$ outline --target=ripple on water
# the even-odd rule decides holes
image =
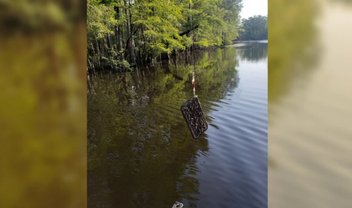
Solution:
[[[267,44],[245,43],[241,48],[227,47],[214,52],[209,52],[202,61],[209,60],[209,69],[197,71],[200,86],[196,91],[209,124],[208,130],[201,138],[193,140],[180,111],[180,105],[192,96],[192,92],[187,81],[175,80],[171,75],[160,70],[156,70],[150,75],[146,72],[138,77],[131,75],[121,75],[127,87],[115,80],[112,85],[110,80],[103,77],[96,80],[100,88],[95,89],[98,96],[90,96],[88,106],[90,145],[95,147],[89,149],[89,206],[122,207],[140,207],[141,203],[145,207],[168,207],[176,201],[184,202],[185,207],[245,207],[261,208],[266,207],[267,193],[267,66],[266,52]],[[177,71],[178,76],[188,77],[189,66],[178,64],[177,70],[170,68],[171,72]],[[259,53],[246,53],[246,50],[258,50]],[[143,79],[145,86],[139,84],[138,79]],[[259,57],[250,57],[255,54]]]

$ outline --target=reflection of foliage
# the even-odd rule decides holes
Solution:
[[[41,31],[48,31],[55,30],[69,27],[71,22],[78,20],[78,19],[82,20],[84,16],[85,11],[84,7],[84,1],[60,0],[53,1],[31,0],[18,0],[14,1],[8,0],[0,0],[0,29],[8,32],[14,30],[20,30],[28,32]]]
[[[84,107],[86,103],[86,87],[84,83],[86,71],[85,51],[86,45],[86,33],[84,27],[85,16],[84,1],[60,0],[0,0],[0,92],[2,100],[0,104],[0,158],[0,207],[56,208],[69,207],[86,207],[86,111]]]
[[[288,88],[288,84],[296,77],[307,72],[307,64],[314,62],[314,54],[316,45],[315,40],[314,20],[316,16],[317,6],[314,0],[299,0],[295,1],[287,0],[271,0],[269,6],[270,14],[268,23],[270,28],[269,37],[269,41],[270,45],[269,50],[269,101],[281,95]]]
[[[267,52],[268,54],[267,47],[267,43],[254,42],[252,43],[247,43],[246,42],[245,47],[239,47],[237,51],[237,52],[241,59],[246,61],[253,62],[258,62],[263,59],[267,58]],[[250,47],[247,46],[250,45]]]
[[[267,22],[267,17],[265,16],[257,15],[255,16],[250,17],[247,19],[243,19],[242,21],[241,30],[239,38],[241,40],[267,40],[268,36],[267,31],[268,33]]]
[[[236,86],[237,82],[237,77],[235,69],[236,64],[235,55],[235,49],[231,47],[224,50],[218,50],[214,52],[216,59],[214,60],[211,59],[211,55],[205,56],[199,61],[200,65],[198,68],[196,65],[196,71],[199,75],[198,82],[198,87],[197,91],[199,95],[203,98],[207,99],[207,96],[210,96],[215,99],[221,99],[225,94],[228,88]],[[208,67],[204,68],[201,66],[206,66],[209,61],[212,64]]]
[[[197,170],[195,164],[196,155],[197,151],[207,151],[207,143],[206,139],[192,140],[179,108],[183,102],[192,96],[192,89],[189,80],[190,72],[195,69],[197,76],[197,93],[202,101],[221,99],[229,87],[234,87],[236,80],[236,64],[234,47],[198,54],[194,66],[179,61],[172,65],[163,66],[159,65],[151,69],[122,74],[97,74],[92,80],[95,93],[88,94],[88,142],[89,206],[94,207],[98,204],[103,204],[116,207],[168,207],[176,200],[183,198],[195,201],[194,195],[198,191]]]
[[[29,37],[17,36],[0,40],[0,89],[3,100],[0,105],[0,120],[1,126],[0,139],[1,165],[0,180],[0,207],[26,207],[30,208],[53,207],[86,207],[85,188],[86,180],[85,176],[86,168],[85,145],[86,129],[85,108],[80,106],[85,106],[86,88],[80,76],[83,63],[76,62],[75,58],[80,58],[80,54],[74,53],[74,47],[70,44],[72,40],[63,34],[52,34],[39,37]],[[85,44],[74,43],[76,47],[84,51]],[[85,30],[80,30],[76,34],[85,37]]]

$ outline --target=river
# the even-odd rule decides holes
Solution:
[[[113,73],[97,74],[92,78],[90,92],[88,96],[88,207],[171,207],[175,201],[181,201],[187,207],[259,207],[266,207],[267,203],[267,115],[267,42],[239,43],[223,48],[195,52],[191,57],[185,56],[172,61],[129,73],[117,74]],[[209,127],[205,134],[197,139],[193,139],[180,112],[180,105],[193,96],[189,76],[193,70],[196,76],[196,92],[202,105]]]
[[[269,207],[278,208],[284,207],[291,208],[309,208],[314,207],[325,208],[336,207],[347,208],[352,206],[352,163],[351,159],[352,147],[352,131],[351,124],[352,114],[351,79],[352,75],[351,66],[352,42],[350,38],[352,34],[352,1],[311,0],[298,2],[286,1],[275,1],[268,10],[272,11],[269,29],[275,32],[269,34],[270,38],[269,61],[269,172]],[[277,37],[286,35],[285,31],[298,31],[297,34],[289,36],[282,44],[271,44],[278,41]],[[278,9],[279,3],[287,7],[283,10]],[[278,64],[277,60],[285,60],[288,64],[283,63]],[[278,15],[282,19],[274,23]],[[298,48],[292,49],[290,54],[289,48]],[[303,18],[300,23],[299,18]]]

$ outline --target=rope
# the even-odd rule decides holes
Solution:
[[[193,92],[193,96],[196,97],[195,86],[196,83],[195,78],[195,60],[194,56],[193,51],[191,51],[192,55],[193,68],[192,73],[192,82]],[[191,28],[193,28],[193,18],[192,13],[190,17]],[[189,3],[189,9],[191,9],[192,1],[193,0],[190,0]],[[192,38],[192,46],[191,46],[193,49],[194,43],[193,35],[191,36]]]
[[[195,83],[196,85],[195,78],[195,73],[193,70],[192,75],[192,79],[193,93],[194,98],[196,96],[195,89]]]

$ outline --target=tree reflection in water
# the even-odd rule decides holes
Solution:
[[[245,47],[242,46],[236,47],[240,50],[237,50],[237,54],[239,55],[241,59],[245,61],[252,62],[256,63],[262,60],[267,58],[268,54],[267,49],[267,42],[249,42],[244,45]]]
[[[185,199],[191,202],[196,202],[199,184],[197,178],[198,169],[195,162],[198,154],[207,154],[208,146],[206,135],[197,140],[193,140],[188,130],[179,108],[183,102],[193,96],[189,75],[193,69],[196,73],[197,87],[197,93],[202,104],[205,115],[209,112],[210,108],[215,102],[224,97],[227,90],[236,87],[238,80],[236,70],[235,48],[229,48],[195,52],[193,61],[181,61],[186,59],[181,56],[169,64],[163,64],[126,74],[96,74],[90,83],[95,92],[88,95],[88,187],[89,207],[170,207],[176,200]]]

